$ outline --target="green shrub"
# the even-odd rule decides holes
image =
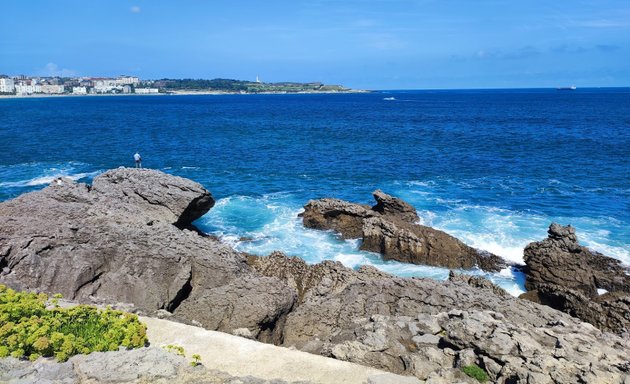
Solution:
[[[53,356],[61,362],[76,354],[85,354],[95,351],[107,351],[116,350],[121,346],[128,348],[143,347],[147,342],[145,325],[140,323],[136,315],[110,309],[101,310],[91,306],[81,305],[70,308],[58,308],[57,301],[61,296],[55,295],[53,301],[54,309],[46,309],[47,295],[24,292],[17,292],[0,284],[0,357],[10,356],[34,360],[41,356],[49,357]]]
[[[488,380],[488,376],[486,372],[481,368],[474,364],[467,366],[463,367],[463,370],[465,374],[477,380],[482,383],[487,381]]]

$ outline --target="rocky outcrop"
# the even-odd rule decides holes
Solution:
[[[194,230],[189,230],[192,221],[209,210],[214,203],[211,194],[200,185],[189,180],[146,169],[129,169],[121,168],[107,172],[95,178],[92,187],[65,179],[56,180],[49,187],[0,204],[0,282],[21,290],[33,289],[51,293],[60,293],[70,299],[82,302],[133,303],[137,309],[147,312],[164,309],[188,321],[197,321],[209,329],[229,331],[247,326],[256,336],[263,334],[274,337],[273,325],[289,311],[295,299],[295,293],[277,279],[256,277],[246,264],[243,256],[215,240],[201,236]]]
[[[281,278],[300,293],[299,303],[288,316],[285,323],[283,345],[403,374],[411,374],[428,382],[467,382],[460,367],[476,364],[485,369],[494,382],[525,382],[548,383],[596,382],[623,383],[630,370],[628,339],[608,334],[553,309],[515,298],[482,278],[452,274],[448,282],[440,282],[428,279],[407,279],[394,277],[365,266],[355,271],[333,262],[307,266],[302,260],[276,253],[268,258],[249,257],[248,263],[263,274]]]
[[[373,194],[374,199],[376,200],[377,204],[372,207],[371,210],[379,213],[384,216],[394,218],[394,219],[413,224],[420,220],[414,207],[400,199],[386,194],[380,190],[376,190]]]
[[[618,332],[630,332],[630,270],[622,265],[620,261],[589,250],[588,248],[580,246],[574,228],[553,223],[548,230],[548,238],[542,241],[531,243],[525,248],[524,257],[527,266],[526,287],[528,291],[523,297],[561,310],[590,323],[603,330]],[[599,295],[598,290],[604,290],[608,293]]]
[[[488,252],[475,249],[442,231],[416,224],[419,219],[415,209],[406,202],[377,190],[373,194],[377,204],[371,208],[361,205],[330,198],[309,201],[304,207],[304,211],[301,215],[306,227],[318,229],[331,229],[340,233],[343,238],[362,238],[361,249],[381,253],[385,259],[410,263],[455,268],[470,269],[476,266],[487,271],[498,271],[506,266],[505,260]]]
[[[512,297],[482,278],[452,275],[446,283],[427,279],[395,277],[366,266],[356,271],[330,261],[315,265],[277,253],[265,258],[241,254],[209,237],[201,236],[190,223],[213,204],[211,196],[200,185],[155,171],[118,169],[96,177],[92,186],[59,179],[49,187],[0,204],[0,282],[16,288],[59,293],[80,302],[133,303],[137,310],[147,313],[158,310],[163,316],[249,337],[407,375],[413,375],[429,383],[472,381],[462,374],[462,366],[476,364],[483,368],[494,382],[519,382],[552,383],[595,382],[622,383],[630,372],[630,336],[609,334],[554,309]],[[329,200],[326,205],[339,208],[320,215],[305,212],[305,219],[327,226],[363,228],[365,220],[378,219],[394,224],[400,230],[415,231],[410,207],[378,193],[376,209]],[[422,238],[423,246],[437,240]],[[125,370],[117,362],[112,370]]]

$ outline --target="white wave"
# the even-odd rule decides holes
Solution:
[[[103,172],[101,171],[94,171],[96,172],[82,173],[70,174],[66,172],[61,172],[50,175],[41,176],[26,180],[17,181],[13,182],[0,182],[0,187],[12,188],[27,187],[46,185],[50,184],[53,181],[61,177],[68,178],[76,181],[77,180],[88,177],[93,177]]]
[[[341,262],[345,266],[351,268],[356,268],[363,265],[370,265],[370,263],[365,256],[357,253],[337,253],[333,258],[333,260]]]
[[[606,256],[614,258],[619,260],[626,265],[630,265],[630,246],[622,247],[624,246],[616,246],[605,244],[600,243],[592,240],[588,240],[588,236],[580,236],[578,233],[578,238],[582,240],[586,247],[590,249],[603,254]]]
[[[447,279],[449,269],[409,264],[383,260],[379,255],[361,251],[357,240],[342,240],[336,233],[305,228],[297,215],[304,210],[300,203],[292,200],[292,194],[287,192],[266,194],[260,197],[234,196],[219,199],[213,210],[202,218],[202,224],[208,226],[213,234],[220,236],[239,250],[261,255],[266,255],[277,249],[291,256],[299,256],[310,264],[328,260],[336,260],[351,268],[355,268],[361,265],[371,265],[388,273],[408,277],[428,277],[436,279]],[[438,207],[437,212],[430,209],[418,209],[420,223],[442,230],[460,239],[471,246],[494,253],[513,263],[523,264],[523,249],[529,242],[545,240],[548,225],[552,221],[567,223],[566,218],[552,218],[536,213],[511,211],[506,209],[462,203],[462,209]],[[630,264],[630,250],[609,239],[611,232],[608,227],[602,231],[605,220],[577,219],[573,218],[573,222],[579,224],[578,235],[589,247]],[[524,278],[521,273],[507,269],[499,273],[489,274],[479,271],[460,271],[484,276],[514,295],[524,293]],[[249,241],[241,241],[244,236]]]

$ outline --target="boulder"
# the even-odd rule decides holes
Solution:
[[[174,313],[182,320],[197,321],[212,329],[229,331],[236,328],[249,328],[256,334],[273,334],[271,327],[292,307],[295,297],[293,291],[277,279],[261,278],[246,265],[244,256],[212,238],[201,236],[190,224],[214,205],[213,196],[200,185],[189,180],[152,170],[119,168],[105,173],[95,178],[92,186],[65,179],[56,180],[48,187],[0,204],[0,282],[21,290],[33,290],[55,293],[79,302],[132,303],[138,310],[150,313],[161,309]],[[257,306],[245,305],[244,296]],[[225,304],[225,297],[230,297],[231,304]],[[190,310],[192,302],[197,308]]]
[[[548,238],[542,241],[530,243],[525,249],[524,258],[526,265],[526,287],[528,291],[522,297],[559,309],[594,325],[601,329],[617,332],[630,332],[630,269],[622,265],[620,261],[606,256],[579,245],[574,227],[551,223],[548,232]],[[602,295],[597,294],[600,288],[608,292]]]
[[[380,190],[376,190],[373,194],[374,199],[378,202],[371,209],[376,212],[378,212],[382,215],[392,217],[412,224],[417,222],[420,220],[415,208],[406,202],[398,198],[386,194]]]
[[[333,230],[340,233],[343,238],[362,238],[360,249],[380,253],[386,259],[410,263],[462,269],[470,269],[476,266],[487,271],[498,271],[508,266],[503,259],[488,252],[475,249],[442,231],[416,224],[419,220],[415,208],[403,201],[377,190],[373,194],[377,204],[371,208],[361,205],[330,198],[309,201],[304,207],[304,211],[301,216],[306,227],[324,230]]]

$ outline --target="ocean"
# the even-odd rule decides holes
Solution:
[[[446,279],[448,269],[383,261],[378,254],[358,251],[358,240],[340,240],[334,233],[305,229],[297,215],[309,199],[332,197],[373,205],[372,191],[378,189],[414,204],[423,224],[446,231],[470,245],[499,255],[514,263],[523,263],[523,249],[529,242],[543,240],[552,221],[575,226],[581,244],[630,264],[630,88],[560,91],[549,89],[433,91],[385,91],[357,94],[139,96],[0,99],[0,201],[46,186],[53,179],[62,175],[85,183],[109,168],[134,165],[133,153],[140,152],[144,166],[195,180],[211,191],[218,204],[196,223],[201,230],[218,236],[239,250],[265,256],[276,249],[313,263],[333,259],[353,268],[367,263],[392,274]],[[466,272],[484,275],[516,296],[524,290],[524,276],[513,268],[492,275],[476,270]]]

